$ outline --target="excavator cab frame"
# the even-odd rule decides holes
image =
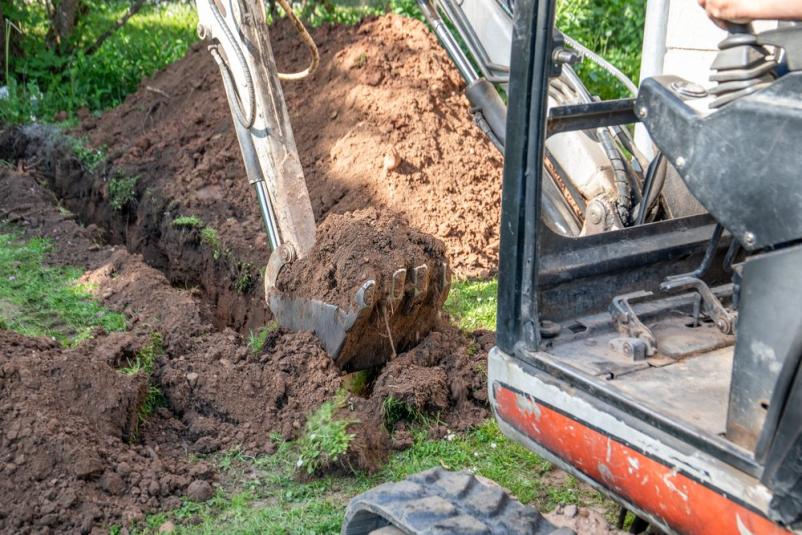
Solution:
[[[799,88],[801,74],[794,72],[709,114],[697,114],[687,102],[684,82],[671,76],[645,80],[636,99],[547,108],[547,84],[561,70],[554,60],[561,44],[554,37],[555,0],[519,0],[516,5],[509,89],[502,204],[497,331],[497,346],[489,354],[488,385],[492,408],[502,431],[669,533],[784,533],[799,526],[802,515],[802,374],[798,373],[802,351],[802,277],[800,271],[802,228],[793,202],[800,190],[793,161],[802,142],[800,129],[793,130],[802,110]],[[544,144],[553,132],[638,123],[646,124],[655,142],[711,214],[675,219],[590,236],[570,237],[556,232],[543,220],[542,199]],[[761,117],[765,119],[759,143],[752,128]],[[751,204],[734,193],[740,190],[751,192]],[[768,170],[765,176],[753,163],[757,158]]]

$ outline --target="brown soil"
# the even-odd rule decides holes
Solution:
[[[234,330],[214,328],[208,303],[200,292],[173,287],[163,274],[123,248],[98,244],[99,228],[81,226],[43,185],[52,181],[52,166],[39,159],[17,158],[18,170],[0,168],[0,215],[21,230],[23,237],[44,236],[54,240],[49,263],[79,265],[88,270],[84,276],[106,307],[125,313],[129,320],[129,333],[97,333],[94,339],[73,349],[62,349],[50,340],[28,338],[0,329],[0,464],[0,531],[26,532],[55,528],[88,532],[92,527],[137,521],[146,513],[177,507],[180,496],[193,496],[193,488],[217,480],[214,467],[204,462],[191,463],[186,453],[206,454],[237,447],[250,454],[273,452],[272,432],[290,439],[301,436],[307,415],[339,390],[346,375],[336,368],[311,334],[275,332],[259,353],[251,353],[241,335]],[[443,324],[414,350],[400,355],[378,373],[362,396],[352,396],[346,406],[355,437],[346,465],[371,470],[385,460],[390,449],[409,447],[408,419],[395,422],[392,436],[385,428],[382,404],[391,395],[423,414],[438,414],[445,425],[431,430],[435,436],[471,427],[487,417],[484,379],[480,369],[493,338],[470,338]],[[162,335],[164,350],[152,377],[124,375],[117,370],[130,364],[155,331]],[[137,417],[149,380],[162,391],[167,403],[139,427]],[[22,131],[0,134],[0,157],[13,160],[15,146],[25,145]],[[58,164],[69,168],[78,164],[63,152]]]

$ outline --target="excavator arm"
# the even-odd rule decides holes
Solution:
[[[294,263],[310,255],[316,245],[316,225],[281,86],[280,79],[299,79],[311,73],[318,64],[317,50],[310,36],[284,0],[279,1],[310,50],[311,62],[307,70],[288,75],[278,73],[271,47],[264,4],[258,0],[197,0],[199,37],[209,42],[209,50],[220,70],[249,182],[253,184],[272,251],[265,272],[266,301],[280,327],[291,331],[313,331],[339,368],[359,369],[385,363],[398,350],[413,345],[435,325],[450,286],[450,272],[441,254],[426,247],[415,248],[418,253],[388,271],[345,284],[353,290],[348,306],[338,305],[280,288],[279,275]]]

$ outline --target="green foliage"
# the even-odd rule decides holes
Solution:
[[[200,228],[204,227],[204,223],[199,217],[195,216],[179,216],[174,219],[172,223],[175,227],[180,228]]]
[[[267,325],[259,329],[255,332],[249,329],[249,333],[247,343],[249,349],[252,353],[256,354],[260,353],[263,349],[267,340],[268,336],[278,330],[278,324],[274,321],[270,321]]]
[[[91,148],[85,139],[73,137],[68,137],[68,142],[77,158],[79,159],[86,170],[93,173],[107,157],[105,146],[95,149]]]
[[[308,418],[304,435],[299,442],[300,454],[297,463],[297,468],[311,475],[333,466],[338,463],[346,452],[354,435],[348,432],[348,427],[355,422],[336,418],[336,412],[344,407],[346,396],[339,392],[335,399],[324,403]]]
[[[72,267],[56,267],[43,265],[45,257],[52,247],[50,241],[43,238],[35,238],[27,242],[19,240],[13,233],[0,233],[0,328],[13,330],[25,335],[52,337],[65,346],[72,346],[91,337],[95,329],[101,328],[107,332],[127,330],[126,320],[123,315],[105,309],[94,301],[88,287],[77,282],[83,271]]]
[[[558,0],[556,26],[561,30],[601,56],[620,69],[637,84],[639,78],[642,42],[646,2],[629,0]],[[578,68],[578,72],[592,93],[606,99],[630,96],[624,87],[610,75],[590,62],[585,60]]]
[[[206,226],[202,229],[200,233],[202,243],[206,245],[212,249],[214,259],[217,260],[222,256],[222,244],[218,233],[214,228]]]
[[[197,16],[193,2],[149,2],[120,29],[107,39],[95,53],[87,55],[83,52],[124,14],[130,5],[129,0],[83,0],[86,14],[82,17],[67,49],[72,51],[62,55],[48,46],[46,38],[49,22],[45,12],[45,2],[11,2],[10,11],[4,13],[21,31],[12,30],[9,37],[12,45],[19,53],[11,54],[7,81],[10,98],[0,105],[0,122],[23,123],[35,120],[51,121],[61,112],[73,119],[80,108],[87,108],[91,111],[100,111],[118,105],[129,94],[136,90],[141,80],[183,56],[190,45],[196,41]]]
[[[138,176],[127,177],[119,173],[115,173],[109,182],[108,186],[109,198],[111,207],[118,211],[120,211],[127,206],[134,200],[136,191],[136,184],[139,178]]]
[[[472,331],[478,329],[495,330],[496,324],[496,313],[498,284],[496,279],[488,281],[458,281],[453,283],[447,300],[445,304],[445,309],[460,328],[467,331]]]

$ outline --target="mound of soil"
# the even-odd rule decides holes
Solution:
[[[484,276],[496,270],[502,160],[499,153],[473,124],[467,100],[462,96],[463,84],[447,56],[421,22],[389,14],[351,27],[322,26],[312,33],[322,55],[319,71],[303,81],[282,84],[316,219],[320,222],[330,213],[343,213],[372,206],[383,214],[402,215],[414,229],[436,236],[446,244],[451,265],[457,276]],[[252,248],[262,265],[268,254],[256,201],[246,179],[219,72],[204,45],[199,43],[181,60],[143,83],[140,91],[97,120],[86,120],[82,127],[95,146],[107,146],[112,163],[142,177],[163,196],[175,201],[171,213],[198,214],[247,257]],[[307,65],[307,51],[286,19],[270,28],[274,54],[281,70],[292,71]]]

